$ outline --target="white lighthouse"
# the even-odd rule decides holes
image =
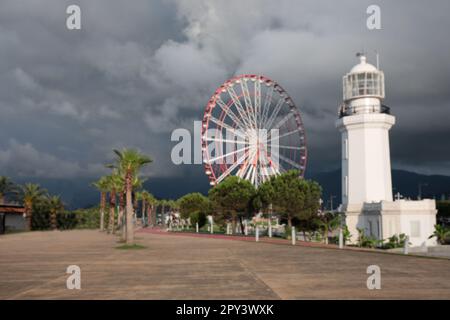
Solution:
[[[389,131],[395,123],[395,117],[390,114],[390,109],[382,103],[385,96],[384,73],[376,67],[367,62],[366,55],[358,54],[360,61],[343,78],[343,100],[336,125],[341,133],[342,143],[342,204],[341,209],[346,213],[346,223],[352,236],[352,242],[356,241],[358,233],[357,228],[363,229],[366,235],[382,239],[386,239],[392,235],[404,233],[409,236],[413,245],[433,244],[434,240],[428,240],[436,222],[435,200],[409,201],[401,200],[393,202],[390,156]]]

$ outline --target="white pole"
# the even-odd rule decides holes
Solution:
[[[343,249],[344,244],[343,241],[343,230],[341,226],[339,229],[339,248],[342,249]]]
[[[196,233],[199,233],[199,225],[197,221],[196,226]]]
[[[292,245],[295,245],[296,243],[296,236],[295,227],[292,227],[292,232],[291,236],[292,240]]]
[[[270,239],[272,236],[272,211],[273,209],[272,204],[269,204],[269,220],[268,218],[269,223],[268,234]]]
[[[227,223],[227,227],[226,234],[229,235],[230,233],[230,225],[231,224]]]
[[[268,233],[270,239],[272,236],[272,227],[271,220],[269,217],[269,224]]]
[[[212,235],[214,231],[213,230],[213,219],[211,216],[211,220],[210,223],[211,221],[210,227],[210,231]]]
[[[258,242],[259,242],[259,227],[260,226],[256,225],[255,234],[255,241]]]
[[[407,235],[405,239],[403,251],[404,254],[407,255],[409,251],[408,248],[409,250],[409,236]]]
[[[244,232],[247,237],[248,234],[248,224],[246,219],[245,222]]]

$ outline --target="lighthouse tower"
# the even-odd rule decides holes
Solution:
[[[360,63],[353,67],[349,73],[343,77],[343,95],[344,101],[340,110],[340,118],[337,122],[337,126],[341,133],[342,137],[342,204],[357,204],[384,200],[392,201],[392,188],[389,143],[389,130],[395,122],[395,117],[389,114],[389,108],[381,103],[385,96],[384,73],[371,64],[367,63],[365,55],[359,54]]]
[[[342,145],[342,201],[341,210],[345,213],[347,226],[352,236],[352,243],[358,240],[358,229],[364,230],[365,235],[381,239],[386,239],[392,235],[404,233],[409,236],[414,245],[432,244],[432,240],[427,240],[433,230],[433,226],[436,222],[435,200],[409,201],[403,200],[393,201],[390,157],[389,130],[395,123],[395,117],[390,114],[390,110],[383,102],[385,95],[384,73],[372,64],[368,63],[365,55],[358,53],[359,61],[343,78],[343,102],[339,111],[339,118],[336,122],[336,126],[341,133]]]

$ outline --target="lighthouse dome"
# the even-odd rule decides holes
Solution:
[[[366,56],[359,53],[360,63],[354,66],[348,74],[343,77],[343,95],[345,103],[350,103],[350,101],[360,100],[362,98],[372,98],[380,100],[375,104],[378,104],[385,97],[384,86],[384,73],[376,67],[367,62]]]
[[[376,67],[369,63],[367,63],[367,59],[366,56],[362,55],[360,55],[360,63],[356,65],[351,69],[350,73],[354,73],[373,72],[377,72],[378,70]]]

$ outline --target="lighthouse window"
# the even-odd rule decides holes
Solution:
[[[365,74],[358,74],[358,81],[359,95],[364,95],[365,93]]]
[[[357,96],[358,94],[358,84],[357,77],[354,73],[351,77],[352,77],[351,81],[352,87],[352,96]]]
[[[379,94],[379,76],[378,74],[374,74],[373,76],[374,78],[373,82],[373,86],[374,94],[380,95]]]
[[[367,82],[367,94],[371,95],[376,94],[375,85],[375,83],[373,79],[375,75],[371,73],[367,73],[366,84]]]

